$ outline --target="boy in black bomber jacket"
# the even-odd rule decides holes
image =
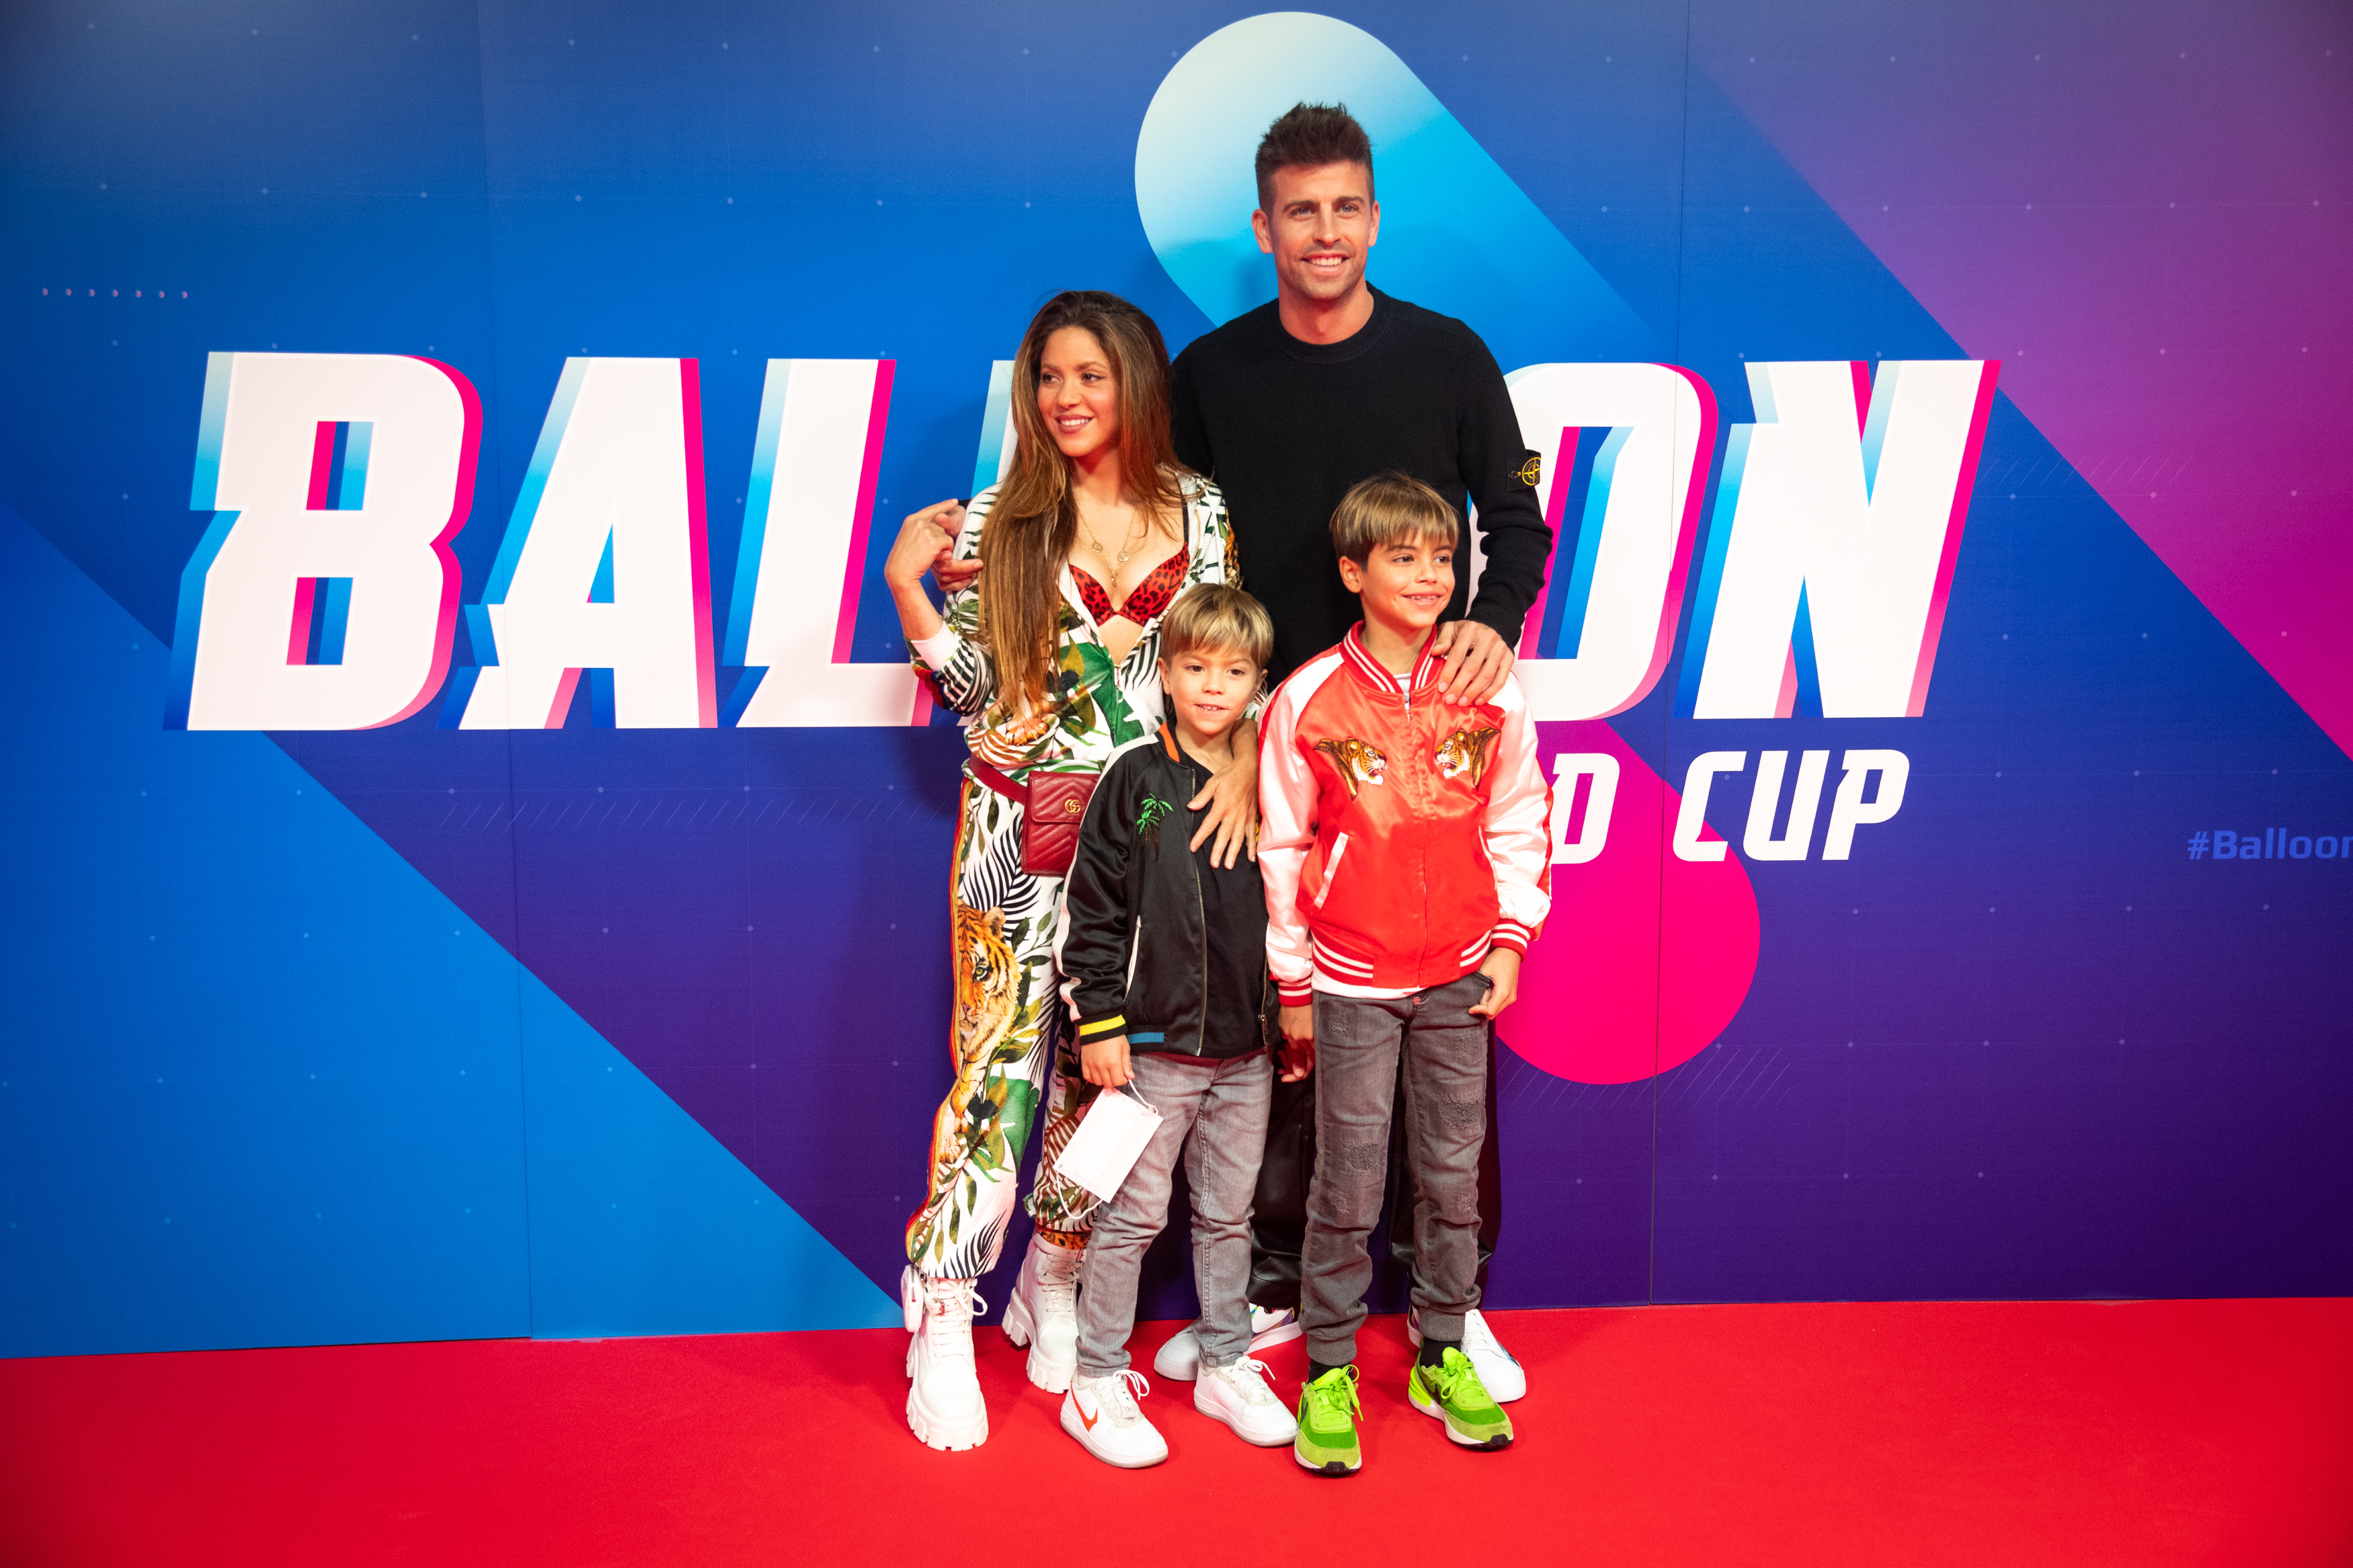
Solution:
[[[1165,616],[1160,664],[1169,722],[1113,755],[1090,799],[1066,889],[1055,951],[1088,1081],[1112,1092],[1124,1088],[1159,1112],[1159,1123],[1119,1192],[1095,1213],[1079,1307],[1077,1374],[1060,1409],[1061,1426],[1098,1458],[1126,1468],[1160,1463],[1167,1447],[1135,1402],[1144,1379],[1128,1366],[1141,1258],[1165,1225],[1175,1168],[1181,1153],[1190,1185],[1202,1355],[1194,1404],[1250,1443],[1269,1447],[1292,1442],[1296,1423],[1250,1352],[1250,1218],[1273,1083],[1264,890],[1253,858],[1219,869],[1208,848],[1187,849],[1195,824],[1185,805],[1230,757],[1271,649],[1272,626],[1262,605],[1236,587],[1205,584],[1189,590]]]

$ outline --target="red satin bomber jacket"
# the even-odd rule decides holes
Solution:
[[[1278,689],[1261,718],[1260,863],[1269,904],[1269,963],[1285,1005],[1305,1005],[1315,990],[1359,995],[1401,995],[1451,982],[1476,968],[1497,944],[1525,952],[1549,910],[1550,792],[1537,767],[1535,730],[1516,679],[1486,703],[1468,707],[1440,700],[1436,682],[1444,661],[1426,652],[1409,677],[1388,672],[1364,649],[1359,624],[1339,645],[1306,663]]]

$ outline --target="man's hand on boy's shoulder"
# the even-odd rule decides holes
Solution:
[[[1468,704],[1491,700],[1501,692],[1514,668],[1516,657],[1511,646],[1493,628],[1481,622],[1467,619],[1450,622],[1437,627],[1432,650],[1448,661],[1440,682],[1441,694],[1450,700]]]
[[[1515,1001],[1523,954],[1514,949],[1497,947],[1492,950],[1477,972],[1488,979],[1490,987],[1485,998],[1467,1010],[1471,1016],[1492,1021]]]
[[[1245,853],[1255,862],[1260,825],[1255,721],[1243,721],[1245,743],[1238,746],[1232,762],[1217,773],[1187,803],[1188,811],[1207,812],[1187,845],[1195,852],[1215,833],[1210,863],[1221,869],[1232,869]]]
[[[1307,1077],[1313,1069],[1314,1058],[1314,1009],[1311,1004],[1303,1005],[1284,1005],[1280,1008],[1278,1021],[1282,1041],[1279,1078],[1282,1082],[1297,1082]]]
[[[1134,1079],[1127,1037],[1124,1033],[1103,1039],[1083,1042],[1081,1048],[1082,1076],[1089,1084],[1114,1089],[1128,1083]]]

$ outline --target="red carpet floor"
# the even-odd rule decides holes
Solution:
[[[1190,1409],[1188,1384],[1155,1385],[1148,1404],[1175,1456],[1155,1471],[1117,1473],[1086,1458],[1055,1426],[1056,1401],[1022,1384],[1020,1358],[993,1329],[979,1336],[996,1431],[977,1453],[932,1454],[903,1429],[902,1336],[893,1331],[572,1342],[489,1342],[0,1362],[0,1562],[12,1568],[111,1564],[750,1564],[856,1563],[1507,1564],[2245,1564],[2278,1568],[2353,1565],[2353,1300],[1745,1306],[1497,1314],[1496,1324],[1531,1372],[1517,1447],[1497,1456],[1457,1452],[1400,1395],[1407,1351],[1398,1320],[1376,1320],[1366,1346],[1367,1468],[1349,1481],[1307,1477],[1283,1451],[1250,1450]],[[1286,1394],[1304,1366],[1296,1342],[1271,1356]],[[1140,1332],[1148,1353],[1176,1325]]]

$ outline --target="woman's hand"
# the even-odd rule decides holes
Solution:
[[[937,503],[916,517],[931,517],[946,534],[930,562],[930,574],[944,595],[951,595],[971,585],[983,570],[979,559],[958,560],[955,553],[955,542],[965,520],[966,508],[959,500]]]
[[[1115,1089],[1129,1083],[1134,1079],[1127,1038],[1124,1033],[1105,1039],[1084,1042],[1081,1047],[1081,1061],[1083,1078],[1089,1083],[1102,1088]]]
[[[883,565],[883,577],[894,593],[902,589],[918,587],[925,573],[934,571],[940,563],[952,560],[957,534],[963,522],[965,508],[957,501],[950,499],[906,517]]]
[[[1297,1082],[1307,1077],[1314,1068],[1315,1040],[1313,1004],[1303,1005],[1282,1005],[1279,1010],[1278,1022],[1283,1043],[1281,1058],[1280,1080],[1285,1082]]]
[[[1245,720],[1235,732],[1233,760],[1217,773],[1188,804],[1189,810],[1208,810],[1187,847],[1195,851],[1215,833],[1212,865],[1230,869],[1246,851],[1254,862],[1259,825],[1257,727],[1254,721]]]
[[[912,644],[936,636],[944,624],[922,586],[924,574],[934,570],[938,562],[952,557],[965,509],[953,499],[908,516],[883,564],[883,575],[897,609],[903,632]]]
[[[1510,948],[1497,947],[1491,951],[1478,971],[1490,982],[1490,990],[1481,1002],[1468,1009],[1470,1016],[1492,1021],[1516,1000],[1516,984],[1522,963],[1522,953]]]

